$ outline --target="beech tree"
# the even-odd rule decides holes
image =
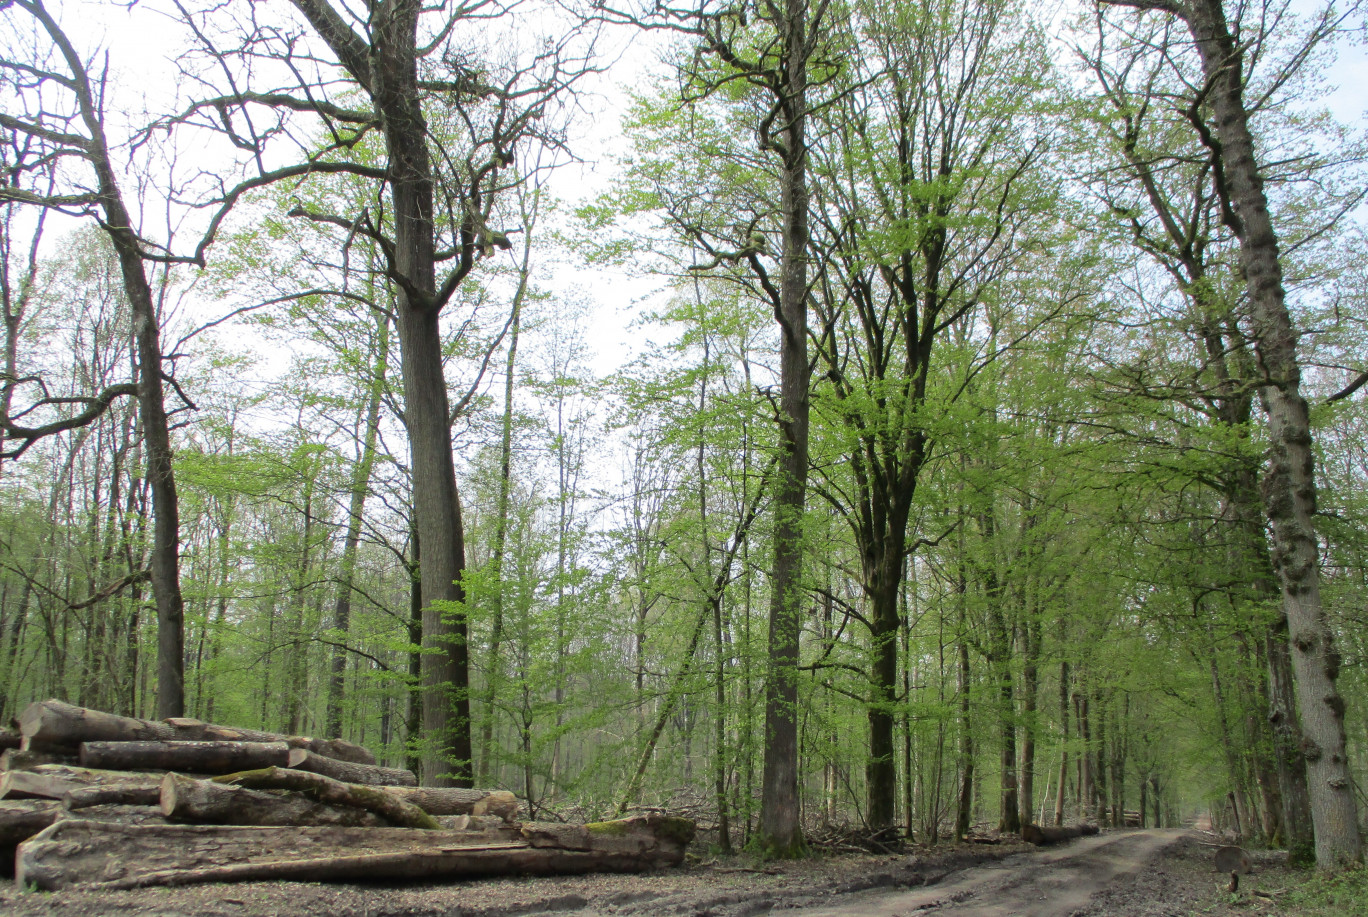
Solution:
[[[850,90],[816,118],[823,126],[814,182],[819,225],[815,246],[823,254],[816,350],[834,400],[827,422],[843,429],[846,462],[830,464],[822,491],[849,526],[859,551],[870,643],[868,712],[870,745],[867,780],[869,826],[879,831],[893,825],[896,812],[895,714],[898,705],[899,605],[908,554],[941,533],[911,531],[912,511],[921,472],[936,450],[936,427],[983,366],[999,357],[997,335],[965,365],[952,365],[939,350],[968,351],[947,342],[956,326],[990,328],[993,318],[977,324],[988,299],[1029,258],[1024,245],[1048,195],[1039,178],[1042,143],[1025,139],[1047,65],[1040,42],[1006,4],[946,1],[915,7],[873,2],[852,7],[847,40],[863,52],[840,81]],[[1012,717],[1005,716],[1004,764],[1015,770]],[[1015,796],[1003,804],[1003,829],[1017,830]],[[1017,339],[1030,335],[1029,323],[1018,329]]]
[[[1211,156],[1213,187],[1220,200],[1222,220],[1238,241],[1242,274],[1249,301],[1249,330],[1269,432],[1269,460],[1261,487],[1289,631],[1307,768],[1318,867],[1337,870],[1362,859],[1362,845],[1346,747],[1343,700],[1335,686],[1340,663],[1321,608],[1318,541],[1315,528],[1316,498],[1315,463],[1309,408],[1303,393],[1296,332],[1287,305],[1279,235],[1265,187],[1267,165],[1260,158],[1246,95],[1247,42],[1264,24],[1282,17],[1285,4],[1269,3],[1264,16],[1230,19],[1221,0],[1103,0],[1103,4],[1176,16],[1188,30],[1201,68],[1200,104],[1190,123]],[[1340,17],[1328,6],[1320,17],[1324,28],[1332,28]]]
[[[779,393],[774,405],[780,452],[773,497],[774,526],[766,684],[765,757],[759,842],[770,856],[792,857],[804,848],[799,820],[797,675],[804,596],[802,578],[804,548],[803,515],[807,498],[811,368],[808,352],[810,206],[808,129],[815,100],[813,70],[823,66],[828,78],[835,68],[828,56],[829,0],[786,0],[782,3],[706,4],[700,7],[653,4],[639,12],[602,1],[594,5],[607,20],[686,34],[698,54],[683,69],[686,97],[701,101],[733,84],[744,86],[758,108],[751,126],[761,158],[771,161],[778,200],[748,227],[736,249],[721,249],[704,226],[683,225],[687,239],[703,248],[712,260],[696,269],[712,271],[724,265],[744,266],[771,307],[780,330]],[[778,278],[773,277],[766,230],[777,235]]]

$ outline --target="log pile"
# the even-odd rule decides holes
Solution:
[[[47,701],[30,705],[17,719],[17,732],[1,733],[0,778],[0,857],[13,864],[20,887],[53,890],[79,884],[115,888],[255,879],[327,880],[646,870],[679,863],[694,831],[691,821],[654,814],[588,826],[520,824],[518,798],[506,791],[419,787],[412,771],[379,766],[367,749],[350,743],[235,729],[186,719],[148,721]]]
[[[1029,823],[1022,827],[1022,839],[1037,846],[1046,846],[1086,836],[1098,835],[1099,830],[1096,826],[1085,824],[1061,827],[1044,827]]]

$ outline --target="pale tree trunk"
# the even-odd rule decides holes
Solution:
[[[311,458],[303,471],[307,476],[303,484],[303,523],[301,553],[296,583],[290,603],[289,618],[285,639],[290,644],[286,661],[285,698],[284,711],[285,731],[291,734],[298,734],[303,731],[302,724],[307,683],[305,623],[313,561],[312,552],[315,522],[313,501],[318,470]]]
[[[1348,768],[1343,700],[1336,687],[1340,661],[1322,611],[1315,516],[1316,490],[1309,409],[1301,394],[1296,332],[1286,305],[1278,238],[1272,220],[1244,97],[1244,47],[1232,37],[1222,0],[1190,0],[1186,3],[1142,3],[1140,7],[1164,10],[1184,20],[1196,44],[1207,83],[1207,98],[1215,123],[1215,137],[1203,137],[1221,167],[1219,192],[1229,205],[1225,219],[1240,242],[1240,260],[1249,297],[1253,338],[1260,376],[1266,381],[1260,392],[1269,419],[1270,464],[1262,488],[1289,631],[1315,835],[1316,863],[1322,869],[1339,869],[1362,860],[1362,847],[1352,776]]]

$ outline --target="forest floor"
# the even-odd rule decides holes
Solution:
[[[1115,831],[1052,848],[1035,849],[1013,839],[997,843],[919,848],[898,856],[822,855],[795,862],[759,866],[741,858],[709,859],[680,868],[648,874],[503,879],[419,884],[248,883],[121,891],[20,892],[12,884],[0,886],[0,913],[13,917],[313,917],[520,917],[547,914],[569,917],[676,915],[683,917],[907,917],[942,914],[951,917],[1221,917],[1297,914],[1281,908],[1279,890],[1297,882],[1298,873],[1286,867],[1278,854],[1253,854],[1257,872],[1243,878],[1238,895],[1225,891],[1229,877],[1215,874],[1209,837],[1194,831]]]

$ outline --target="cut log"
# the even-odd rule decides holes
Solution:
[[[475,831],[479,832],[496,830],[507,826],[508,822],[498,816],[451,815],[449,816],[434,816],[441,829],[452,831]]]
[[[276,762],[293,769],[320,774],[345,783],[375,786],[397,786],[416,787],[418,782],[414,773],[408,769],[384,767],[353,763],[332,758],[301,748],[289,749],[288,762]]]
[[[0,771],[21,770],[34,768],[40,765],[56,764],[77,765],[77,756],[69,755],[46,752],[16,749],[9,749],[0,754]]]
[[[1239,874],[1246,874],[1252,872],[1252,861],[1249,855],[1241,846],[1221,846],[1216,849],[1214,857],[1216,871],[1224,873]]]
[[[163,779],[160,789],[160,811],[167,817],[176,821],[228,825],[377,827],[393,825],[373,812],[362,808],[329,805],[296,793],[276,794],[168,773]]]
[[[332,805],[359,808],[373,812],[393,824],[409,828],[435,830],[440,826],[422,809],[381,787],[345,783],[319,774],[276,767],[271,767],[214,778],[214,782],[253,789],[282,789],[305,793],[320,802]]]
[[[267,742],[283,741],[293,748],[300,748],[338,760],[357,764],[374,765],[376,761],[374,754],[364,746],[338,739],[321,739],[303,736],[291,736],[212,724],[189,718],[173,718],[163,721],[176,731],[176,738],[189,741],[244,741]]]
[[[350,742],[278,734],[223,726],[185,718],[175,718],[160,722],[120,716],[80,707],[55,700],[31,703],[17,718],[23,749],[37,751],[74,751],[82,742],[113,741],[194,741],[281,742],[340,760],[363,764],[375,764],[375,757],[368,749]]]
[[[482,875],[541,875],[601,871],[636,872],[679,864],[694,831],[692,822],[650,814],[569,831],[563,826],[524,826],[524,831],[509,827],[487,832],[419,831],[394,828],[296,828],[123,825],[77,820],[61,820],[18,847],[16,879],[19,887],[55,890],[76,885],[121,888],[219,881],[278,880],[326,881],[330,880],[448,878]],[[562,841],[574,847],[553,846]]]
[[[416,805],[431,815],[453,815],[496,816],[507,822],[516,821],[519,811],[519,800],[509,791],[454,788],[406,787],[389,787],[390,792]]]
[[[31,703],[17,718],[25,750],[73,749],[86,741],[139,741],[175,739],[175,729],[165,724],[116,715],[80,707],[56,700]]]
[[[22,737],[20,733],[15,728],[5,728],[0,730],[0,751],[20,748]]]
[[[61,798],[66,809],[70,811],[110,805],[147,807],[160,805],[160,787],[152,783],[108,786],[92,786],[70,791]]]
[[[207,741],[173,741],[113,741],[83,742],[80,748],[80,763],[87,767],[121,770],[171,770],[217,774],[285,765],[289,762],[291,750],[285,742]]]
[[[0,774],[0,799],[50,799],[59,800],[70,790],[79,789],[80,785],[63,779],[40,775],[27,771],[15,771]]]
[[[109,790],[130,791],[159,787],[160,775],[96,770],[60,765],[40,765],[25,771],[13,771],[0,774],[0,798],[41,798],[62,800],[75,793],[93,788]]]
[[[63,813],[61,804],[55,801],[31,799],[27,800],[6,800],[0,803],[0,847],[12,847],[37,834],[57,820]]]
[[[106,804],[100,804],[81,809],[76,816],[67,811],[59,820],[79,820],[121,825],[138,825],[169,826],[170,822],[165,818],[158,805]]]

